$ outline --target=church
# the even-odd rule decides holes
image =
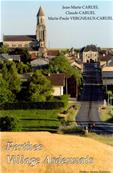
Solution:
[[[43,10],[42,7],[40,7],[37,14],[37,19],[36,30],[36,34],[34,35],[4,35],[3,38],[3,44],[10,48],[27,48],[29,51],[29,53],[33,53],[38,54],[36,53],[40,52],[44,54],[46,53],[46,30],[45,19],[45,15]]]

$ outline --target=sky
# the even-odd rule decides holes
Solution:
[[[27,0],[17,0],[13,1],[9,0],[1,0],[0,9],[1,14],[0,27],[1,25],[0,32],[0,41],[2,41],[3,35],[30,35],[35,34],[36,28],[36,15],[40,6],[44,9],[45,14],[46,18],[47,36],[47,47],[54,48],[72,48],[70,47],[80,48],[87,45],[92,44],[94,44],[100,47],[108,47],[113,48],[113,20],[101,20],[97,21],[91,20],[49,20],[48,17],[57,17],[59,18],[60,16],[65,17],[74,17],[77,15],[66,15],[65,12],[68,11],[72,12],[79,11],[88,11],[87,9],[78,10],[74,9],[68,9],[70,10],[63,9],[63,6],[70,6],[97,5],[99,9],[93,10],[94,9],[88,10],[97,13],[93,16],[112,16],[113,18],[113,0],[105,0],[107,1],[102,0],[98,1],[92,0],[89,1],[85,0],[84,1],[74,0],[67,1],[67,0],[50,1],[46,0],[42,1],[34,0],[35,1]],[[83,16],[85,15],[80,15]]]

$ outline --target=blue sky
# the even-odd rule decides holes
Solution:
[[[65,1],[67,0],[61,1],[40,1],[36,0],[32,1],[28,0],[13,1],[9,0],[2,0],[1,3],[1,33],[0,40],[2,40],[3,33],[5,35],[17,35],[28,34],[35,34],[36,26],[36,15],[40,6],[42,6],[45,12],[46,17],[47,35],[47,47],[58,48],[69,48],[73,47],[80,48],[88,44],[96,44],[97,46],[104,47],[113,47],[113,21],[77,21],[55,21],[57,20],[53,21],[48,20],[48,17],[51,16],[55,17],[66,16],[65,14],[65,10],[62,9],[62,6],[81,5],[98,5],[99,9],[97,10],[96,15],[101,16],[113,16],[113,2],[112,0],[108,1],[102,1],[104,0],[97,1],[89,0],[91,1],[84,0],[86,1],[73,0],[75,1]],[[69,10],[72,11],[76,11],[74,10]]]

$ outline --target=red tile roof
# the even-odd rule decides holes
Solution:
[[[31,56],[31,60],[33,60],[37,59],[37,55],[34,53],[32,53]]]
[[[48,75],[47,77],[51,82],[53,86],[64,86],[65,84],[65,74],[63,73],[55,74],[57,73],[51,73],[49,77]]]
[[[48,50],[47,52],[47,56],[53,56],[54,57],[59,55],[59,50]]]
[[[100,61],[108,61],[113,57],[110,55],[106,55],[104,56],[100,55],[99,58]]]

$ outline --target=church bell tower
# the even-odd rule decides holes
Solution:
[[[43,10],[42,7],[40,7],[38,12],[37,15],[37,19],[36,34],[36,38],[39,42],[39,47],[42,48],[46,48],[46,30],[45,19],[45,15]]]

